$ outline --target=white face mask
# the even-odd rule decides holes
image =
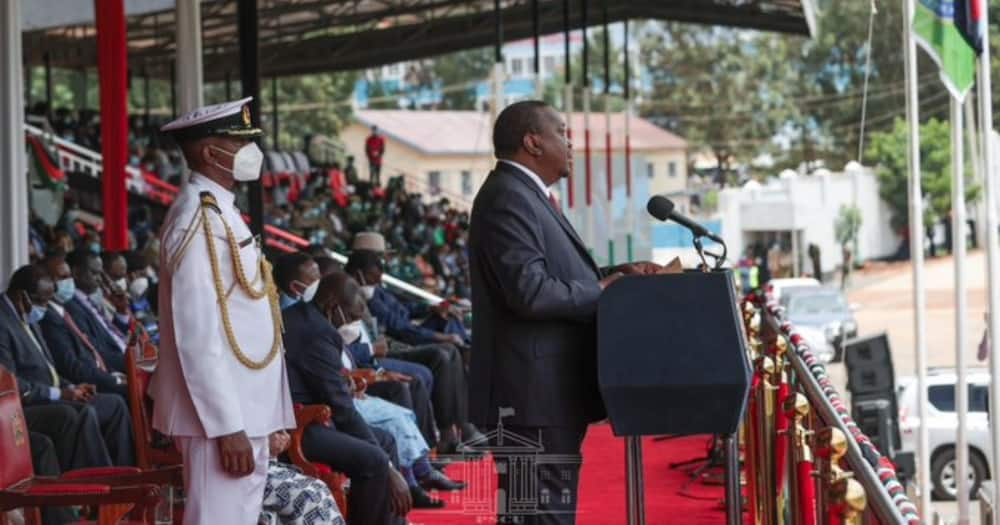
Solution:
[[[257,180],[260,176],[263,160],[263,153],[255,142],[250,142],[240,148],[235,154],[215,146],[210,146],[219,151],[234,157],[232,171],[217,163],[216,166],[231,173],[236,181],[250,181]]]
[[[341,326],[337,329],[345,343],[349,344],[358,340],[361,334],[362,325],[360,321],[355,321]]]
[[[319,284],[319,280],[317,280],[305,288],[301,295],[302,302],[311,302],[315,295],[318,289]]]
[[[144,296],[149,286],[149,280],[145,277],[138,277],[132,281],[129,287],[129,291],[130,295],[133,300],[138,300]]]
[[[366,285],[361,287],[361,291],[366,301],[370,301],[373,297],[375,292],[375,285]]]
[[[113,284],[117,290],[123,292],[128,290],[128,284],[127,279],[123,277],[124,278],[117,279],[113,281]]]

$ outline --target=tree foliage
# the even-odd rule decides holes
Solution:
[[[904,232],[909,224],[908,206],[909,202],[907,156],[907,128],[905,120],[897,119],[891,131],[873,133],[866,152],[866,161],[876,166],[880,196],[891,208],[891,226],[898,232]],[[921,186],[925,207],[924,222],[927,227],[951,215],[951,162],[950,127],[948,122],[931,119],[920,126]],[[972,180],[970,165],[966,163],[965,181],[967,202],[975,202],[979,198],[980,189]]]
[[[862,223],[862,215],[859,207],[852,205],[842,205],[838,211],[838,215],[835,221],[835,238],[841,246],[845,246],[853,245],[857,239]]]

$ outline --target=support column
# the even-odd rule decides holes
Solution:
[[[50,55],[46,52],[43,57],[44,65],[45,100],[46,102],[47,112],[46,116],[50,121],[54,114],[52,103],[52,72]]]
[[[17,132],[0,134],[0,229],[3,233],[0,237],[0,282],[5,286],[10,276],[16,268],[28,262],[28,188],[26,174],[25,151],[23,131],[24,113],[23,101],[21,29],[21,0],[8,0],[0,3],[0,80],[0,125],[6,130],[18,130]]]
[[[504,62],[502,50],[503,40],[503,27],[501,5],[500,0],[494,0],[494,13],[495,31],[494,54],[495,61],[492,73],[492,89],[491,122],[495,122],[503,106],[504,90]]]
[[[127,194],[125,169],[128,158],[128,143],[127,40],[124,0],[95,0],[95,11],[97,36],[103,170],[102,176],[103,216],[104,221],[103,246],[106,251],[123,251],[128,249]]]
[[[273,141],[272,148],[275,150],[280,150],[280,141],[279,112],[278,101],[279,103],[278,86],[278,76],[272,76],[271,98],[272,120]]]
[[[252,126],[260,128],[260,84],[258,38],[258,11],[257,0],[238,0],[238,8],[237,17],[239,40],[240,74],[243,97],[254,97],[250,102]],[[263,194],[261,182],[259,180],[247,183],[248,187],[249,212],[251,219],[250,227],[253,233],[260,236],[262,246],[264,246],[263,211]]]
[[[181,115],[204,105],[203,96],[202,34],[201,27],[200,0],[176,0],[176,42],[177,46],[176,63],[176,76],[178,99],[178,110]]]

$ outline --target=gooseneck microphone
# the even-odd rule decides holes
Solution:
[[[688,217],[676,211],[674,203],[668,198],[662,195],[655,195],[647,202],[647,211],[653,217],[661,221],[672,221],[691,231],[695,248],[704,262],[704,256],[709,255],[716,258],[716,269],[721,268],[726,259],[727,248],[725,242],[718,236],[709,231],[705,227]],[[721,255],[716,255],[703,250],[701,240],[703,236],[721,245],[723,250]]]
[[[695,237],[707,237],[718,242],[720,242],[715,235],[710,232],[704,227],[693,220],[676,211],[674,203],[669,199],[662,195],[655,195],[648,200],[647,207],[647,211],[655,218],[661,221],[672,221],[690,230]]]

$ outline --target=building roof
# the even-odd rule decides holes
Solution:
[[[406,144],[426,155],[492,155],[492,126],[489,113],[467,111],[361,110],[356,113],[355,119],[364,126],[377,126],[383,135]],[[684,139],[641,118],[633,116],[630,123],[631,146],[633,151],[685,150],[688,144]],[[605,151],[606,122],[603,113],[592,113],[590,119],[591,151]],[[624,148],[625,113],[611,114],[612,149]],[[582,151],[584,147],[584,113],[573,113],[571,127],[575,150]]]
[[[373,67],[494,44],[496,33],[494,3],[487,0],[269,0],[258,7],[260,64],[261,76],[282,76]],[[590,26],[627,20],[646,19],[667,20],[809,35],[814,25],[814,0],[636,0],[609,3],[587,0]],[[92,67],[97,63],[96,33],[93,23],[93,2],[80,2],[81,8],[67,9],[65,0],[35,0],[25,3],[24,59],[29,66],[48,62],[51,66],[73,69]],[[175,2],[168,0],[126,0],[129,70],[168,79],[176,48]],[[205,80],[211,82],[238,75],[239,53],[237,2],[218,0],[201,1]],[[511,42],[531,36],[534,28],[532,7],[524,0],[505,0],[500,3],[503,37]],[[540,34],[560,33],[564,28],[563,1],[541,0],[538,4],[538,27]],[[569,8],[569,27],[574,30],[584,25],[579,2]]]

